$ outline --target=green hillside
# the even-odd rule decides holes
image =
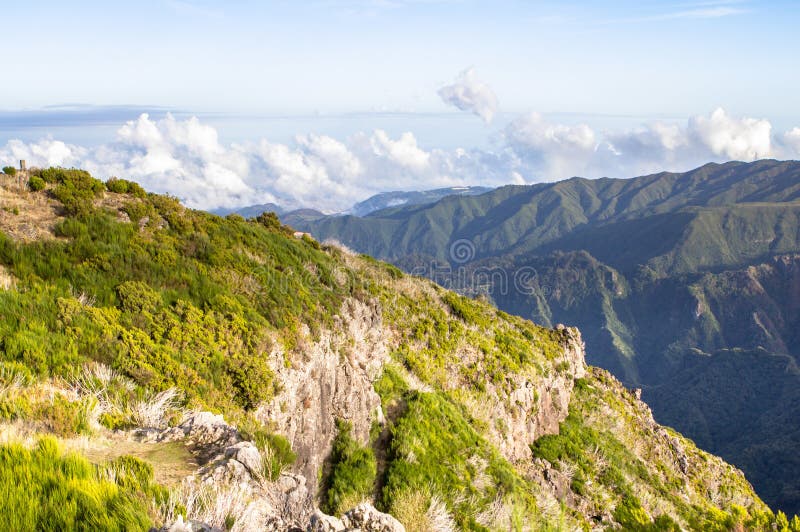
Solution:
[[[0,424],[3,436],[0,453],[3,520],[15,527],[139,530],[191,510],[173,503],[180,489],[154,481],[153,455],[99,460],[81,451],[104,437],[120,448],[136,430],[154,430],[152,415],[169,431],[187,410],[221,413],[265,454],[259,485],[276,487],[288,472],[302,476],[323,510],[337,515],[365,499],[396,516],[408,530],[431,530],[436,523],[467,530],[585,529],[691,530],[800,530],[800,520],[772,513],[755,494],[741,472],[653,421],[649,409],[605,371],[585,367],[580,336],[576,329],[548,329],[402,273],[398,268],[305,237],[297,238],[271,214],[247,221],[236,215],[225,218],[183,208],[175,199],[147,193],[127,181],[99,182],[81,170],[40,170],[41,190],[25,191],[2,185],[0,229]],[[237,514],[223,514],[220,526],[236,528]],[[308,469],[320,451],[326,455],[324,467]],[[309,421],[297,430],[283,430],[299,418]],[[339,392],[349,394],[345,409],[337,401]],[[374,395],[382,415],[367,405]],[[165,452],[169,443],[150,443]],[[155,463],[157,475],[167,461]]]
[[[793,447],[783,435],[800,429],[800,418],[783,415],[797,407],[797,399],[789,395],[779,406],[757,401],[726,410],[711,408],[723,385],[735,387],[753,377],[765,391],[779,386],[769,355],[800,356],[800,258],[800,162],[763,160],[752,163],[710,164],[684,174],[664,173],[630,179],[571,179],[556,183],[506,187],[472,198],[450,197],[427,207],[386,209],[364,218],[332,217],[301,225],[321,240],[334,239],[354,249],[391,261],[405,270],[424,275],[464,293],[487,296],[501,309],[548,326],[563,323],[580,327],[587,344],[589,361],[609,370],[629,386],[643,388],[657,418],[696,439],[700,444],[742,467],[768,502],[793,512],[800,510],[797,480],[800,470],[796,460],[776,458]],[[695,364],[698,354],[714,360],[723,349],[741,349],[765,355],[750,357],[750,372],[724,364]],[[745,412],[761,420],[752,426],[751,439],[706,436],[708,425],[738,426]],[[708,385],[703,394],[693,393],[691,372]],[[758,444],[775,459],[753,460],[751,451]],[[681,405],[688,395],[696,402],[691,416],[685,416]],[[795,374],[784,376],[797,385]]]

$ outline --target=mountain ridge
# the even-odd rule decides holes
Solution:
[[[2,266],[0,338],[0,428],[11,443],[0,444],[2,512],[20,530],[47,524],[148,527],[148,523],[228,529],[377,529],[382,531],[547,529],[553,527],[655,530],[747,528],[800,530],[800,520],[769,511],[737,469],[655,422],[648,407],[603,369],[587,368],[580,332],[560,325],[551,330],[403,273],[395,267],[295,233],[268,213],[248,221],[235,215],[224,218],[184,208],[173,198],[150,194],[123,179],[103,183],[78,170],[46,169],[35,174],[46,186],[31,192],[0,183],[0,262]],[[154,480],[154,467],[194,471],[192,476],[165,486]],[[38,224],[35,231],[6,232],[22,223]],[[114,459],[100,441],[113,441]]]
[[[796,257],[800,249],[800,162],[764,160],[751,163],[712,163],[684,173],[659,173],[627,180],[574,178],[554,183],[504,187],[473,198],[446,197],[435,204],[375,213],[367,219],[352,217],[318,220],[300,227],[322,240],[330,238],[466,293],[491,298],[499,308],[543,324],[567,323],[581,328],[589,348],[589,362],[610,370],[628,386],[648,388],[672,382],[672,393],[645,394],[657,416],[743,467],[770,502],[790,511],[800,508],[800,494],[796,487],[800,468],[788,459],[791,469],[777,486],[770,479],[777,460],[750,460],[751,449],[760,446],[770,456],[784,456],[795,446],[779,435],[783,429],[793,432],[798,425],[767,404],[752,404],[766,418],[758,427],[760,440],[732,445],[703,437],[702,424],[734,423],[746,411],[713,414],[711,397],[697,397],[687,379],[685,391],[675,379],[696,351],[712,353],[724,349],[764,349],[778,355],[800,356],[798,300]],[[724,370],[733,383],[745,377],[730,365],[695,365],[710,376]],[[686,407],[686,394],[697,400],[694,417],[704,419],[698,424],[674,413]],[[754,372],[766,379],[777,378],[766,359],[752,358]],[[529,281],[524,287],[514,285],[521,276]]]

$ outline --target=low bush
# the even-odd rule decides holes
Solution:
[[[31,176],[28,181],[28,186],[30,190],[34,191],[38,191],[43,190],[46,186],[45,181],[41,178],[37,176]]]
[[[331,514],[339,515],[363,501],[370,498],[377,473],[376,459],[371,448],[361,446],[351,435],[352,427],[348,422],[338,420],[337,425],[338,433],[333,443],[330,459],[331,468],[324,500],[325,510]]]
[[[91,429],[87,414],[86,405],[80,402],[72,402],[68,401],[59,395],[55,395],[51,401],[40,404],[34,413],[34,417],[44,425],[47,431],[61,437],[72,437],[81,434],[89,434]]]
[[[147,195],[146,191],[137,183],[123,179],[112,177],[106,181],[105,186],[108,191],[121,194],[130,194],[141,199],[145,198]]]
[[[78,216],[87,216],[92,210],[92,200],[105,190],[105,184],[101,181],[92,177],[87,171],[75,169],[51,168],[39,171],[38,177],[47,182],[57,183],[52,193],[54,197],[62,203],[67,214]]]
[[[392,438],[389,453],[389,459],[382,496],[382,507],[391,512],[398,511],[415,492],[427,492],[439,495],[461,529],[483,529],[475,521],[475,515],[486,509],[498,498],[509,498],[510,504],[518,511],[530,517],[535,507],[530,488],[508,462],[504,460],[474,428],[460,409],[441,394],[410,391],[404,397],[408,407],[391,429]]]
[[[116,476],[120,484],[107,480],[87,460],[75,455],[62,455],[54,439],[41,439],[33,450],[29,450],[18,444],[0,446],[0,514],[6,530],[148,530],[153,523],[148,512],[147,494],[139,490],[141,482],[137,486],[125,485],[129,476],[123,475]]]
[[[263,471],[264,477],[272,481],[277,480],[282,472],[294,463],[297,457],[292,449],[289,441],[284,437],[278,434],[270,432],[260,427],[251,432],[243,432],[245,439],[251,440],[261,452],[263,459]]]

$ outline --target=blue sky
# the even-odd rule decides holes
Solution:
[[[383,110],[426,111],[446,110],[434,91],[464,68],[473,65],[492,86],[504,110],[676,116],[682,117],[721,106],[732,112],[779,119],[784,114],[796,114],[799,71],[795,66],[800,3],[785,1],[596,1],[570,2],[447,0],[340,0],[284,1],[144,0],[136,2],[56,2],[35,0],[4,5],[4,70],[22,75],[13,82],[0,84],[0,106],[10,109],[69,103],[154,105],[203,111],[238,111],[294,114]]]
[[[102,177],[117,175],[137,179],[151,189],[176,194],[191,206],[209,207],[268,202],[338,211],[372,194],[389,189],[424,189],[450,185],[528,183],[571,177],[626,177],[664,170],[682,171],[710,161],[800,158],[800,70],[797,65],[800,2],[755,0],[594,1],[570,2],[507,0],[326,0],[296,1],[142,0],[137,2],[33,1],[3,4],[3,64],[7,80],[0,83],[0,164],[24,158],[37,165],[83,166]]]

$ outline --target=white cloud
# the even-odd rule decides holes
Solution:
[[[471,112],[484,120],[487,124],[491,122],[497,110],[498,104],[497,97],[489,86],[476,79],[473,67],[462,72],[457,78],[454,84],[448,85],[439,89],[438,94],[444,102],[461,110]]]
[[[705,7],[668,13],[650,18],[653,20],[685,19],[712,19],[725,17],[747,13],[748,10],[729,6],[716,6],[714,7]]]
[[[626,177],[664,170],[685,170],[713,161],[739,160],[747,161],[779,155],[773,144],[771,123],[767,120],[732,116],[722,109],[717,109],[708,115],[692,117],[683,125],[676,123],[654,122],[629,131],[615,132],[597,132],[587,125],[570,126],[550,123],[534,112],[512,122],[505,130],[505,139],[523,163],[519,171],[528,179],[557,179],[580,175],[586,177]],[[791,139],[787,137],[783,143],[790,144]]]
[[[703,116],[693,117],[689,122],[689,133],[693,136],[703,145],[709,148],[714,155],[732,159],[749,161],[754,159],[772,156],[771,133],[772,126],[769,121],[763,119],[745,118],[735,118],[728,115],[723,108],[718,108],[708,117]]]
[[[570,125],[551,123],[538,113],[524,114],[506,126],[498,146],[494,150],[424,149],[410,131],[393,138],[383,130],[359,133],[342,140],[323,135],[298,135],[291,144],[275,143],[265,139],[241,144],[221,144],[216,130],[195,118],[176,120],[171,114],[157,121],[145,114],[121,126],[113,142],[89,149],[48,138],[29,143],[13,139],[0,148],[0,165],[13,164],[25,158],[30,166],[81,166],[103,179],[113,176],[135,179],[149,190],[174,194],[190,206],[202,208],[228,207],[273,202],[285,207],[313,207],[329,212],[343,211],[371,195],[388,190],[418,190],[450,186],[477,185],[495,186],[555,180],[578,175],[586,177],[628,177],[664,170],[683,171],[711,161],[746,160],[769,156],[792,157],[800,156],[800,127],[774,137],[768,120],[731,116],[720,108],[707,115],[690,118],[684,123],[656,122],[628,131],[598,131],[586,124]]]
[[[403,133],[397,141],[392,140],[384,130],[377,130],[370,139],[370,145],[372,149],[372,155],[381,158],[385,157],[390,161],[401,167],[414,171],[424,171],[429,167],[430,159],[430,154],[419,148],[413,134],[409,132]]]
[[[572,126],[548,123],[539,113],[533,112],[518,118],[510,123],[505,130],[505,139],[508,144],[521,159],[524,167],[528,167],[536,177],[548,178],[552,176],[564,177],[568,174],[576,175],[585,172],[591,163],[597,148],[597,135],[588,125],[583,124]]]
[[[800,127],[796,127],[791,130],[783,134],[783,141],[785,145],[791,152],[790,157],[800,157]]]
[[[27,166],[39,166],[52,165],[69,167],[74,165],[82,159],[86,152],[84,148],[48,138],[32,143],[23,143],[22,141],[13,139],[8,142],[4,149],[0,151],[0,155],[6,164],[15,164],[20,160],[26,160]]]

